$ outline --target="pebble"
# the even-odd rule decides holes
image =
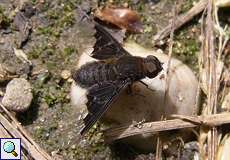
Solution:
[[[32,101],[33,96],[32,92],[32,88],[30,84],[26,79],[22,78],[15,78],[9,82],[6,88],[6,92],[2,100],[2,104],[8,109],[17,112],[22,112],[28,109]]]
[[[61,73],[61,77],[65,80],[69,78],[71,76],[71,72],[67,70],[63,70]]]

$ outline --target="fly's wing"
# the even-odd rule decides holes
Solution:
[[[95,35],[96,39],[96,43],[95,43],[93,52],[91,54],[92,57],[99,60],[104,60],[110,58],[118,58],[125,55],[130,55],[120,44],[115,38],[113,38],[111,34],[106,31],[100,24],[96,23],[95,24],[96,33]]]
[[[85,118],[84,117],[84,122],[85,126],[80,132],[81,135],[83,135],[98,121],[107,110],[110,106],[113,101],[118,97],[119,93],[131,83],[132,82],[128,79],[124,81],[110,82],[105,82],[101,84],[96,84],[89,89],[87,96],[88,100],[87,104],[88,112],[89,112]]]

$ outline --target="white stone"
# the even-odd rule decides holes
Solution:
[[[22,112],[26,110],[27,110],[31,103],[33,97],[32,92],[32,88],[30,84],[26,79],[20,78],[15,78],[9,82],[6,88],[6,92],[2,100],[2,103],[7,109],[18,112]]]
[[[138,45],[134,43],[127,43],[124,47],[128,52],[135,56],[145,57],[148,55],[153,55],[157,57],[160,61],[164,63],[163,67],[164,69],[158,76],[152,79],[146,78],[141,80],[148,85],[149,89],[145,86],[139,82],[134,83],[132,86],[133,95],[129,95],[126,91],[122,92],[117,100],[112,104],[110,108],[107,112],[103,117],[104,120],[111,122],[115,124],[125,124],[134,122],[139,122],[143,120],[148,121],[158,121],[164,118],[169,119],[171,114],[191,115],[197,112],[197,108],[195,107],[198,84],[198,82],[195,76],[191,70],[184,64],[180,61],[176,59],[172,58],[171,65],[169,83],[168,95],[165,99],[165,72],[166,72],[168,56],[164,54],[143,48]],[[86,108],[87,99],[85,96],[86,90],[78,86],[73,82],[71,93],[71,99],[74,105],[80,109]],[[129,142],[134,144],[142,149],[151,150],[153,146],[153,141],[149,139],[149,135],[142,135],[131,139],[133,139]],[[78,68],[82,65],[88,62],[96,61],[88,55],[92,50],[88,50],[80,56],[77,66]],[[142,139],[145,137],[145,140]]]

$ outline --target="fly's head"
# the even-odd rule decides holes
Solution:
[[[144,65],[145,75],[149,78],[153,78],[157,76],[159,72],[161,72],[163,69],[162,65],[164,64],[160,62],[157,57],[153,56],[154,55],[151,55],[147,56],[144,60]]]

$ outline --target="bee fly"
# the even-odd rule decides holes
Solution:
[[[82,66],[77,70],[73,71],[72,76],[75,81],[79,86],[88,90],[87,95],[88,102],[87,103],[88,113],[84,120],[85,127],[81,130],[80,134],[83,135],[100,119],[110,106],[112,102],[116,99],[121,91],[130,85],[134,82],[139,81],[145,77],[152,78],[156,77],[161,70],[162,72],[162,64],[154,55],[150,55],[145,58],[130,55],[100,24],[96,23],[95,26],[96,31],[95,38],[96,36],[96,41],[93,52],[92,51],[91,56],[99,61],[90,62]]]

